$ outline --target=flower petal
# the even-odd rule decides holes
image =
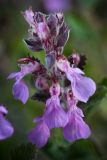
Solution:
[[[15,99],[18,100],[22,101],[22,102],[24,105],[27,101],[29,97],[29,91],[27,85],[22,81],[18,81],[20,82],[16,82],[13,86],[12,92]]]
[[[0,140],[3,140],[11,136],[12,136],[12,135],[14,131],[13,127],[12,126],[9,121],[5,120],[4,116],[0,115]]]
[[[69,122],[63,129],[63,134],[65,139],[70,142],[73,142],[79,139],[86,139],[90,136],[91,132],[89,126],[84,122],[82,118],[77,116],[77,117],[72,116],[72,117]]]
[[[10,74],[7,78],[8,79],[14,79],[18,81],[19,79],[19,81],[23,78],[23,74],[20,72],[14,72]]]
[[[57,108],[53,108],[49,114],[48,108],[47,111],[45,113],[44,117],[45,121],[49,128],[56,128],[63,127],[67,124],[68,120],[68,118],[66,112],[60,107],[55,107]]]
[[[74,96],[79,100],[83,102],[87,102],[90,96],[91,96],[95,93],[96,89],[96,85],[95,83],[91,78],[85,77],[75,72],[73,72],[72,70],[70,71],[67,73],[66,72],[67,78],[71,81],[71,85]]]
[[[0,113],[5,114],[5,115],[8,114],[8,110],[2,105],[0,105]]]
[[[72,68],[72,72],[75,72],[79,74],[83,74],[84,75],[85,74],[81,69],[77,68]]]
[[[47,142],[50,135],[50,132],[48,127],[44,122],[40,122],[40,124],[39,122],[35,128],[33,128],[33,129],[28,136],[29,141],[33,144],[36,144],[37,147],[40,148],[44,146]]]
[[[28,23],[28,24],[32,26],[33,24],[34,26],[34,19],[33,18],[34,14],[31,8],[30,8],[24,12],[23,11],[23,15],[25,19]]]
[[[75,80],[75,81],[72,85],[72,90],[75,97],[79,100],[85,102],[87,102],[90,96],[91,96],[95,93],[96,89],[96,85],[94,81],[90,78],[81,76],[80,74],[78,77],[80,79]]]

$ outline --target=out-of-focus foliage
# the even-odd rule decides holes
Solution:
[[[58,131],[54,130],[53,133],[52,138],[50,138],[49,142],[42,150],[38,150],[30,144],[26,145],[28,142],[27,137],[28,133],[33,126],[32,119],[38,115],[42,114],[44,108],[43,103],[31,100],[28,101],[26,105],[22,105],[21,102],[14,100],[11,93],[12,83],[6,79],[7,76],[10,72],[18,70],[16,62],[18,58],[26,56],[29,53],[39,59],[44,63],[44,53],[35,53],[28,50],[22,40],[27,37],[27,31],[28,27],[23,17],[20,13],[20,11],[24,10],[30,6],[32,6],[35,11],[41,11],[47,13],[43,5],[43,1],[36,0],[17,0],[0,0],[0,103],[5,105],[9,109],[9,114],[7,118],[9,119],[15,128],[15,132],[13,137],[4,141],[0,141],[0,160],[8,160],[27,159],[52,160],[60,160],[58,159],[67,160],[107,160],[107,95],[107,79],[103,77],[107,77],[107,0],[71,0],[71,10],[65,13],[65,18],[71,30],[70,34],[70,38],[68,42],[65,47],[64,53],[68,56],[72,53],[73,49],[82,54],[85,54],[87,58],[87,64],[85,69],[86,75],[92,77],[97,83],[97,90],[95,95],[91,98],[87,104],[79,104],[83,108],[86,116],[85,118],[90,126],[92,131],[92,136],[87,140],[80,140],[76,142],[71,144],[65,141],[59,129]],[[30,95],[32,96],[35,92],[35,91],[32,85],[32,79],[31,81],[31,85],[29,85]],[[31,77],[26,77],[27,82]]]
[[[22,145],[15,148],[11,153],[11,160],[20,160],[18,159],[29,160],[34,159],[36,154],[36,150],[33,145],[27,144],[23,145]]]

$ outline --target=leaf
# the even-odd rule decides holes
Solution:
[[[35,148],[36,147],[29,143],[27,144],[23,144],[17,147],[13,150],[12,149],[11,156],[11,160],[33,160],[36,156],[37,152]]]

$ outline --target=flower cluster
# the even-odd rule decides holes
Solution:
[[[37,100],[45,102],[45,107],[43,116],[35,118],[33,122],[36,123],[36,127],[30,132],[28,137],[30,142],[34,143],[39,148],[43,147],[47,142],[50,136],[50,132],[52,128],[61,128],[65,139],[70,142],[80,139],[85,139],[89,137],[91,133],[89,126],[84,122],[84,115],[82,111],[78,106],[78,101],[86,103],[89,99],[95,92],[96,88],[95,82],[91,79],[85,76],[83,70],[80,69],[84,67],[84,62],[81,61],[86,58],[75,53],[68,58],[63,55],[63,50],[66,43],[69,37],[69,33],[70,31],[64,20],[64,16],[61,12],[48,15],[43,14],[39,12],[33,12],[31,8],[22,13],[25,19],[30,26],[28,39],[25,39],[24,41],[29,49],[33,51],[38,52],[44,50],[45,52],[45,59],[46,65],[41,64],[39,60],[33,57],[29,56],[25,58],[18,59],[18,65],[21,71],[12,73],[9,75],[8,79],[14,79],[15,81],[12,91],[14,98],[21,101],[24,105],[26,103],[29,97],[29,90],[23,79],[26,75],[30,74],[33,76],[34,84],[35,88],[37,91],[32,98]]]

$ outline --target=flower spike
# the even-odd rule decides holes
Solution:
[[[30,56],[22,58],[18,60],[18,65],[21,71],[11,73],[8,77],[8,79],[14,79],[15,81],[12,91],[13,95],[16,100],[20,100],[24,105],[29,98],[29,91],[24,79],[25,76],[30,75],[32,76],[32,85],[36,91],[32,98],[33,100],[37,100],[43,103],[45,107],[42,117],[35,119],[36,125],[29,134],[28,138],[31,143],[36,145],[37,148],[42,148],[48,141],[50,134],[51,129],[56,128],[61,128],[65,139],[70,142],[73,142],[80,139],[86,139],[91,135],[91,131],[89,127],[84,120],[84,115],[82,110],[78,106],[79,101],[87,103],[90,97],[95,93],[96,89],[96,85],[94,81],[90,78],[85,76],[85,74],[83,70],[85,66],[86,62],[86,56],[77,54],[75,50],[68,58],[64,56],[63,51],[69,37],[70,30],[66,23],[65,24],[64,16],[62,12],[58,12],[47,15],[40,12],[33,12],[31,8],[23,12],[24,19],[28,22],[29,26],[28,33],[28,37],[24,39],[25,44],[27,45],[28,49],[34,52],[34,56],[32,57]],[[39,52],[44,50],[45,56],[44,60],[45,64],[41,64],[39,60],[37,60],[36,56]]]

